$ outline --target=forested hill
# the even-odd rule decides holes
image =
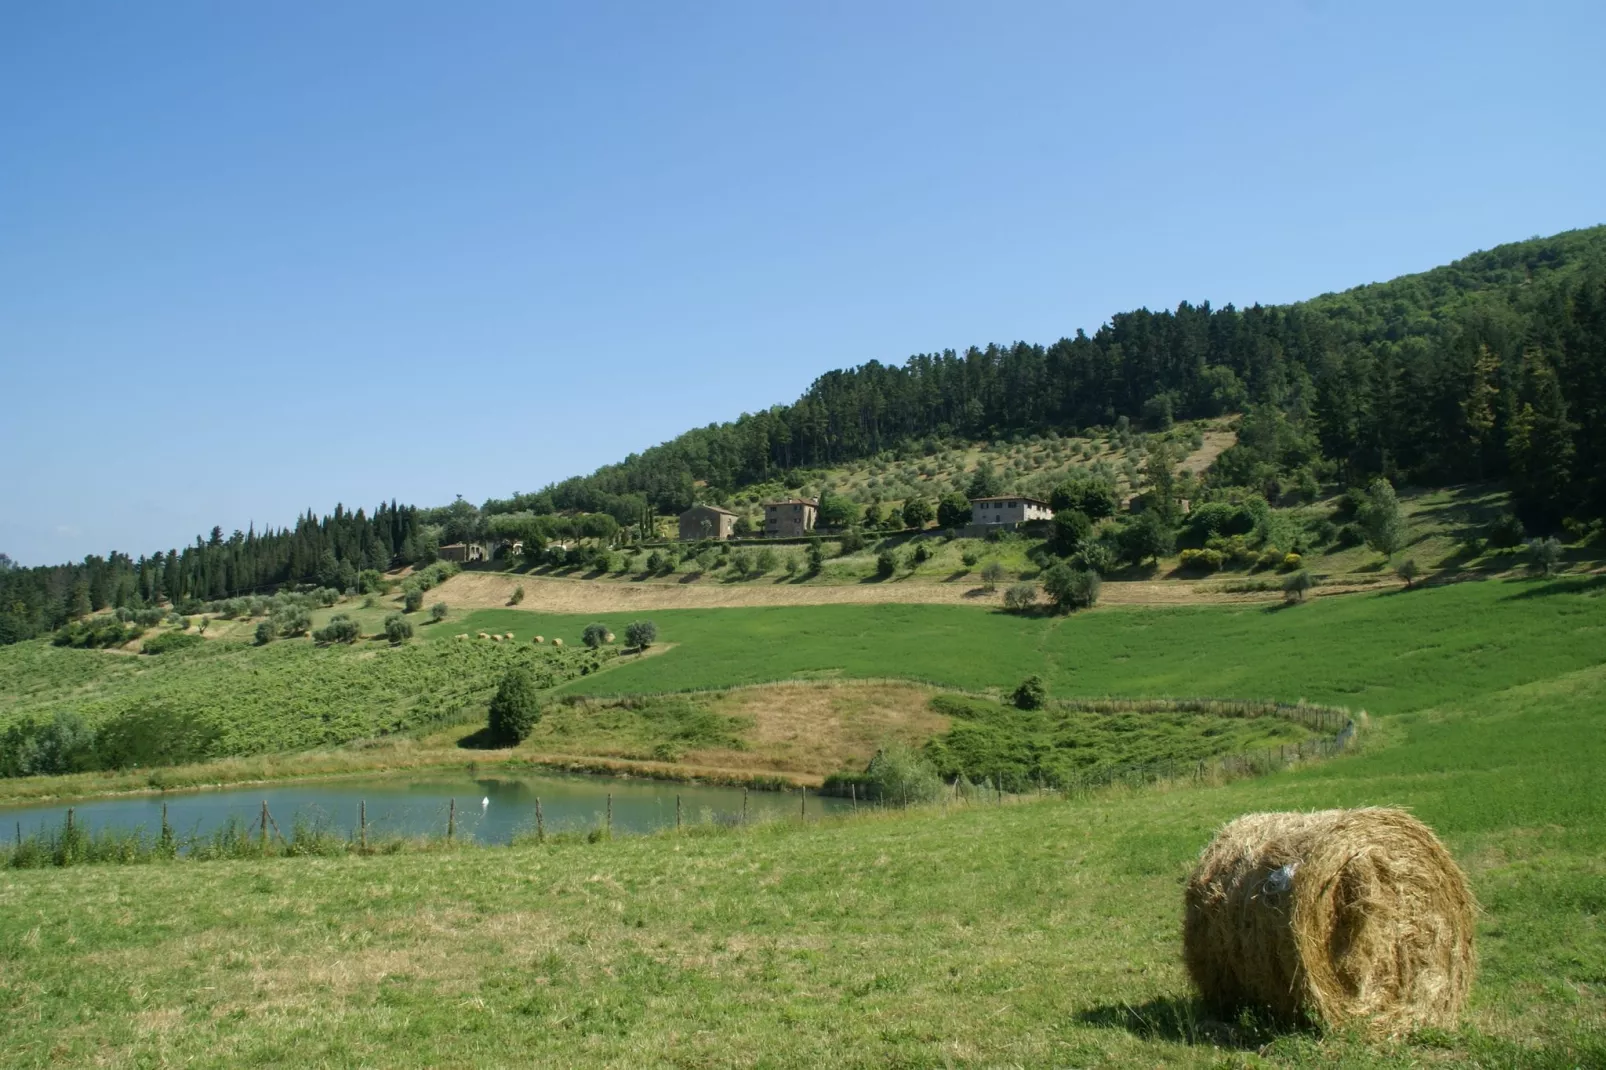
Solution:
[[[901,367],[874,362],[821,376],[796,402],[689,432],[623,461],[531,494],[487,503],[487,512],[607,511],[625,515],[646,503],[664,513],[800,467],[836,464],[912,440],[955,437],[977,440],[1050,429],[1066,432],[1128,419],[1153,425],[1244,410],[1241,446],[1224,458],[1220,480],[1257,485],[1307,467],[1318,474],[1353,481],[1374,473],[1423,484],[1506,476],[1532,519],[1552,523],[1563,514],[1598,515],[1606,510],[1606,226],[1497,247],[1434,270],[1285,306],[1239,308],[1181,304],[1173,311],[1121,312],[1090,336],[1081,331],[1050,345],[1020,343],[912,356]]]
[[[875,362],[823,375],[796,402],[696,430],[588,475],[475,508],[465,501],[425,511],[398,505],[300,518],[290,530],[197,538],[194,546],[134,559],[121,553],[48,568],[18,569],[0,554],[0,644],[38,634],[87,609],[228,596],[289,582],[348,587],[358,571],[427,557],[432,543],[479,532],[488,514],[586,512],[598,525],[633,523],[650,510],[672,515],[696,500],[719,500],[743,485],[873,455],[887,448],[933,446],[942,439],[988,439],[1052,429],[1065,433],[1126,420],[1157,427],[1179,419],[1243,412],[1238,445],[1221,456],[1209,476],[1212,487],[1251,486],[1274,493],[1284,480],[1361,480],[1376,473],[1416,484],[1504,478],[1529,523],[1541,529],[1567,516],[1606,516],[1606,226],[1497,247],[1430,271],[1286,306],[1215,309],[1183,303],[1174,310],[1121,312],[1090,336],[1081,332],[1048,345],[1021,343],[913,356],[900,366]]]

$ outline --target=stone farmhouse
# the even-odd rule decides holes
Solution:
[[[1015,495],[971,499],[972,526],[1011,526],[1038,520],[1051,520],[1054,514],[1053,509],[1043,500]]]
[[[715,506],[705,505],[694,505],[679,516],[678,538],[683,541],[691,541],[708,538],[724,540],[733,535],[737,514]]]
[[[783,499],[765,503],[765,535],[775,537],[798,537],[814,531],[818,510],[818,503],[812,499]]]
[[[439,560],[465,564],[487,560],[488,556],[485,545],[478,543],[453,543],[438,547],[437,556]]]

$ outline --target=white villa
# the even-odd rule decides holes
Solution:
[[[972,524],[980,526],[1012,525],[1037,520],[1052,520],[1054,513],[1048,503],[1039,499],[1019,496],[1000,496],[971,499],[972,513]]]

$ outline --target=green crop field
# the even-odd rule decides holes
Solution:
[[[1029,674],[1041,674],[1053,696],[1199,696],[1312,701],[1385,713],[1463,699],[1599,663],[1606,648],[1606,578],[1599,577],[1471,582],[1414,591],[1331,598],[1293,606],[1113,607],[1061,617],[1022,617],[961,606],[859,605],[659,611],[650,614],[669,650],[567,683],[560,691],[596,694],[710,689],[789,678],[901,677],[972,690],[1011,689]],[[536,633],[575,641],[586,622],[599,619],[620,635],[633,614],[560,617],[517,610],[485,610],[468,615],[467,627],[514,632],[523,642]]]
[[[1347,698],[1381,712],[1360,754],[1232,785],[964,807],[600,843],[397,855],[0,872],[0,1063],[7,1065],[647,1065],[1416,1066],[1568,1067],[1606,1064],[1606,795],[1598,784],[1606,753],[1601,587],[1486,584],[1306,606],[1283,612],[1093,613],[1055,625],[970,614],[907,637],[890,627],[881,648],[823,624],[788,655],[782,610],[735,618],[718,652],[709,621],[658,615],[673,650],[598,680],[752,676],[835,652],[857,672],[888,674],[903,655],[914,672],[973,684],[1010,682],[1028,667],[1055,665],[1055,687],[1093,692],[1189,690]],[[1179,959],[1180,882],[1214,827],[1247,810],[1364,804],[1407,805],[1443,835],[1480,897],[1480,971],[1463,1028],[1384,1041],[1212,1020],[1191,1002]]]

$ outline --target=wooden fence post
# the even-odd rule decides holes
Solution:
[[[858,810],[856,791],[856,783],[850,783],[850,798],[852,802],[852,809],[854,814],[857,814]]]
[[[806,788],[800,788],[800,822],[806,822]]]
[[[453,842],[455,835],[455,796],[449,800],[449,812],[447,838],[449,843]]]
[[[541,800],[536,796],[535,803],[538,843],[544,843],[544,821]]]
[[[742,825],[745,826],[748,824],[748,788],[744,786],[742,797]]]
[[[613,812],[611,792],[608,792],[606,802],[606,834],[611,839],[612,819],[612,812]]]
[[[360,847],[363,852],[367,852],[366,817],[366,805],[365,800],[360,800],[359,807],[360,841]]]
[[[676,800],[675,825],[677,834],[682,830],[682,802],[680,794],[677,793]]]
[[[267,854],[268,844],[268,805],[266,800],[263,800],[261,805],[260,826],[260,840],[261,850],[264,856]]]

